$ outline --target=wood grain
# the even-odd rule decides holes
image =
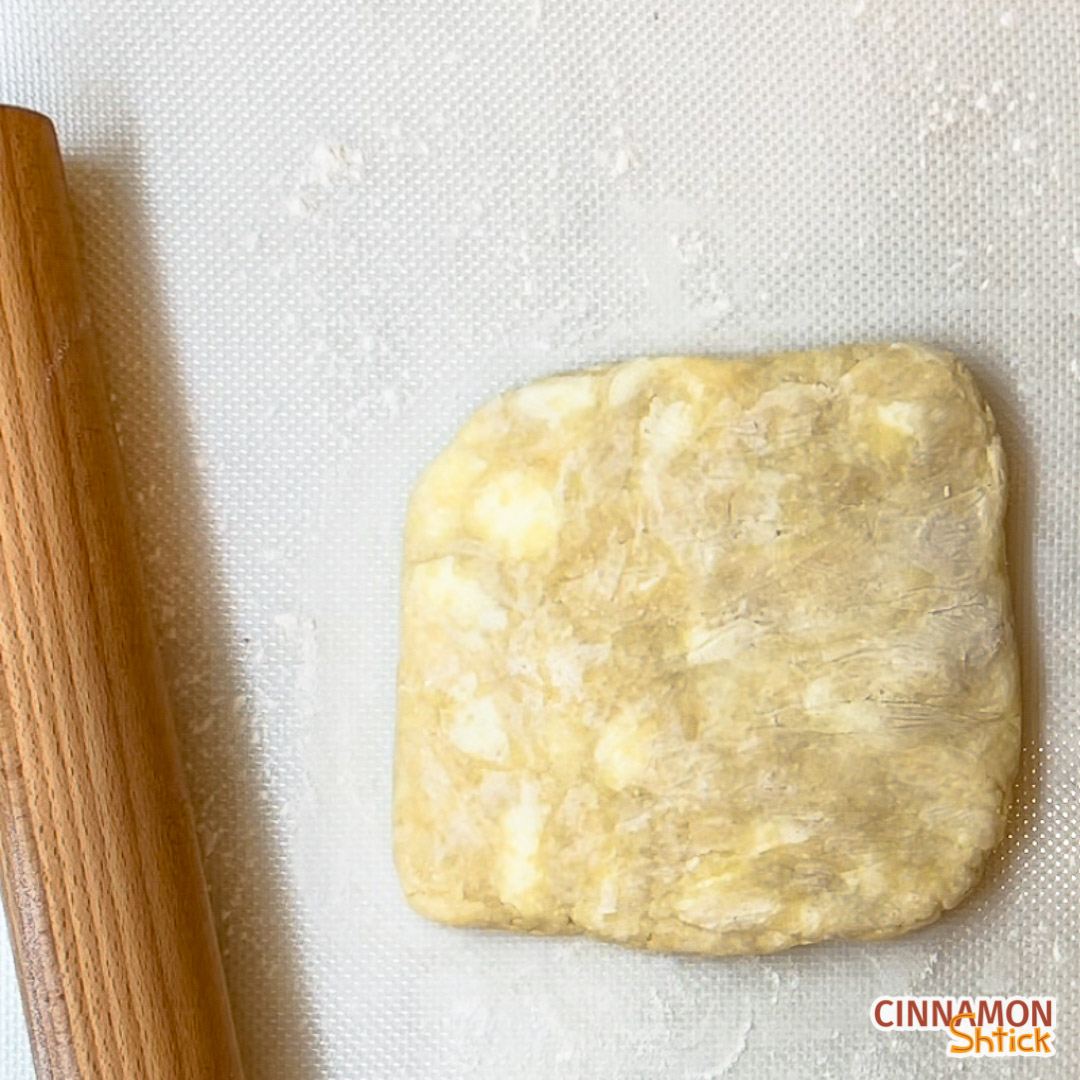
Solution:
[[[208,1080],[241,1078],[241,1067],[203,871],[123,492],[116,444],[78,263],[74,232],[55,133],[46,117],[24,110],[0,107],[0,852],[4,897],[39,1077],[126,1078]]]

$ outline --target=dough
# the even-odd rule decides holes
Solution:
[[[1005,489],[1002,452],[991,415],[967,372],[955,360],[909,345],[884,345],[752,358],[657,357],[544,380],[504,395],[480,409],[419,481],[408,513],[394,803],[395,858],[406,895],[417,911],[442,922],[552,933],[578,933],[651,949],[716,953],[761,953],[828,938],[889,936],[931,921],[966,894],[1002,831],[1018,757],[1020,696],[1002,536]]]

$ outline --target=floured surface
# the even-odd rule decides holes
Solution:
[[[969,375],[948,359],[908,346],[879,346],[749,359],[657,358],[545,380],[506,394],[478,411],[426,473],[413,495],[408,519],[395,802],[395,852],[405,891],[418,911],[451,923],[592,935],[658,950],[762,953],[832,937],[889,935],[929,921],[965,894],[1002,831],[1019,743],[1019,682],[1003,550],[1004,477],[1000,441]]]
[[[170,7],[127,0],[6,4],[0,35],[0,97],[51,111],[59,126],[160,636],[185,752],[249,1080],[508,1080],[839,1077],[870,1080],[941,1073],[945,1036],[873,1032],[867,1011],[880,994],[1053,994],[1068,1017],[1080,1015],[1078,800],[1080,765],[1080,486],[1080,267],[1079,6],[1066,0],[944,5],[926,0],[593,0],[477,0],[469,4],[194,0]],[[391,856],[391,789],[405,502],[418,477],[483,401],[551,372],[642,354],[767,352],[870,340],[920,340],[951,348],[970,365],[994,409],[1009,466],[1009,553],[1024,674],[1025,755],[1007,836],[971,897],[930,926],[890,942],[821,944],[755,960],[671,957],[596,943],[446,928],[416,915],[404,901]],[[30,1080],[18,993],[9,970],[0,979],[0,1074]],[[1073,1078],[1080,1070],[1071,1034],[1038,1074]],[[1032,1073],[1021,1061],[1000,1060],[994,1078]]]

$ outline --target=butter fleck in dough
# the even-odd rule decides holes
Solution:
[[[1009,605],[1002,527],[1005,493],[1002,452],[991,415],[966,370],[951,358],[904,344],[738,359],[660,356],[548,379],[501,396],[477,412],[419,482],[408,513],[394,801],[395,855],[405,893],[416,910],[442,922],[550,933],[579,933],[652,950],[760,954],[827,938],[889,936],[931,921],[965,896],[1002,833],[1019,746],[1018,664]]]

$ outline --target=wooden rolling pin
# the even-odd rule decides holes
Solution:
[[[242,1072],[202,865],[121,480],[117,448],[80,270],[57,139],[48,118],[26,110],[0,107],[0,698],[0,853],[3,891],[37,1071],[42,1079],[239,1080]]]

